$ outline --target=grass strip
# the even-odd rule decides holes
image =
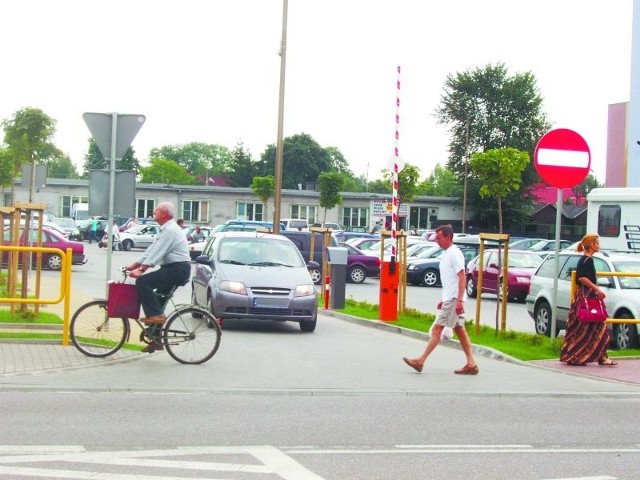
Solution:
[[[476,334],[474,320],[466,321],[466,329],[473,344],[491,348],[523,361],[554,359],[559,358],[563,340],[562,338],[556,338],[552,340],[548,337],[540,335],[508,330],[504,332],[496,332],[495,328],[482,325],[478,334]],[[398,314],[398,319],[391,324],[419,332],[428,332],[436,317],[431,313],[425,313],[412,309],[407,308],[404,312]],[[336,311],[368,320],[379,321],[379,306],[350,298],[345,300],[345,308]],[[627,349],[625,350],[612,350],[608,352],[609,356],[615,357],[640,356],[640,349]]]

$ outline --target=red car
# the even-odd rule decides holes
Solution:
[[[340,246],[347,248],[347,281],[353,283],[363,283],[368,276],[378,277],[380,274],[380,261],[379,257],[364,254],[362,251],[347,243],[341,243]]]
[[[513,299],[523,303],[529,291],[530,280],[537,268],[547,255],[525,250],[509,250],[509,262],[507,270],[508,279],[507,288],[507,294],[508,300]],[[502,259],[498,258],[498,250],[486,250],[483,256],[483,279],[482,292],[501,294],[503,278],[502,267],[504,256],[504,250],[500,251]],[[477,261],[478,257],[467,264],[468,268],[466,286],[467,295],[472,298],[476,298],[479,271]]]
[[[80,242],[68,240],[54,230],[43,227],[42,232],[42,247],[53,248],[57,248],[64,251],[68,248],[72,248],[72,263],[75,265],[81,265],[86,263],[87,259],[84,253],[84,244]],[[52,270],[60,270],[62,265],[62,256],[56,253],[48,253],[42,255],[42,265]],[[5,226],[3,240],[3,245],[10,245],[10,229]],[[31,242],[29,246],[37,246],[37,229],[31,231]],[[26,246],[24,226],[21,227],[19,246]],[[8,252],[3,252],[2,260],[5,265],[8,261]],[[33,255],[33,263],[35,264],[37,256]]]

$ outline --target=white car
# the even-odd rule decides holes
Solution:
[[[208,238],[201,242],[192,243],[188,245],[188,248],[191,260],[195,260],[197,257],[201,255],[208,240]]]
[[[432,245],[434,242],[428,242],[419,237],[410,237],[405,237],[407,250],[408,248],[418,244],[423,245]],[[381,247],[381,240],[370,246],[368,249],[361,249],[364,254],[380,257]],[[384,238],[384,258],[380,259],[388,263],[391,259],[391,252],[392,242],[390,238]]]
[[[119,234],[123,250],[129,251],[133,248],[146,248],[154,241],[160,230],[159,225],[137,225]]]
[[[535,329],[538,334],[550,335],[551,331],[552,308],[554,295],[555,254],[551,253],[544,261],[531,278],[528,294],[525,301],[528,313],[534,321]],[[606,294],[605,303],[610,318],[640,319],[640,278],[632,276],[608,276],[597,275],[597,283]],[[570,304],[571,274],[575,269],[582,254],[577,252],[563,251],[559,255],[559,269],[557,287],[557,316],[556,333],[565,328]],[[615,272],[640,273],[640,256],[628,254],[610,254],[599,252],[593,256],[597,273],[606,272]],[[620,349],[637,347],[640,336],[640,324],[612,324],[612,347]]]

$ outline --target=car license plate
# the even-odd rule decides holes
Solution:
[[[259,308],[288,308],[288,298],[268,297],[254,297],[253,302],[254,307]]]

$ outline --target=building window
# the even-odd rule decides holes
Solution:
[[[428,207],[410,207],[409,214],[409,227],[415,227],[419,229],[429,229],[434,228],[438,218],[438,208]]]
[[[342,224],[345,228],[357,226],[362,227],[368,227],[369,212],[369,208],[351,207],[343,207],[343,215]]]
[[[155,209],[155,200],[148,199],[144,199],[140,198],[141,199],[137,199],[136,206],[136,216],[139,218],[153,218],[153,213]]]
[[[72,217],[72,205],[79,203],[88,203],[88,196],[60,196],[60,212],[61,217]]]
[[[311,224],[316,223],[317,213],[317,207],[313,205],[291,205],[291,211],[290,218],[295,219],[306,219],[310,225]]]
[[[204,201],[196,201],[186,200],[182,202],[182,217],[186,222],[204,223],[208,222],[209,213],[208,202]]]
[[[621,225],[621,207],[618,205],[604,205],[599,207],[598,214],[597,232],[600,237],[617,237],[620,235]]]
[[[237,202],[236,209],[236,218],[241,220],[260,221],[264,221],[263,214],[263,205],[259,203]]]

